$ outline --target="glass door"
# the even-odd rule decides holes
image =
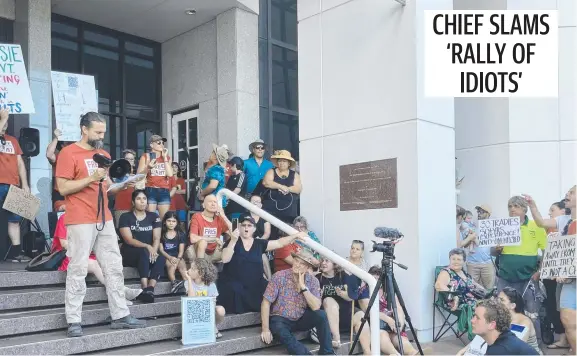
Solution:
[[[191,194],[195,194],[198,181],[199,164],[198,149],[198,110],[192,110],[172,116],[171,128],[172,138],[172,146],[173,161],[178,162],[181,172],[182,177],[185,179],[187,191],[187,202],[189,201]]]

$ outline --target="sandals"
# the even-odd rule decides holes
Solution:
[[[341,342],[337,340],[332,340],[332,347],[335,348],[340,348],[341,346]]]
[[[568,344],[564,346],[563,345],[559,345],[556,341],[556,343],[551,344],[547,346],[547,349],[568,349],[571,347]]]

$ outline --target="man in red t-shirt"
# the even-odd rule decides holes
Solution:
[[[16,138],[6,134],[8,124],[9,112],[3,108],[0,112],[0,170],[3,172],[0,175],[0,209],[3,205],[11,185],[20,186],[25,191],[29,193],[30,189],[27,180],[26,168],[21,156],[22,151]],[[11,212],[5,211],[8,222],[8,232],[12,245],[12,250],[15,251],[16,257],[12,258],[12,262],[28,262],[31,260],[22,253],[20,241],[20,221],[21,217]]]
[[[111,328],[116,329],[145,327],[146,323],[131,316],[124,296],[124,285],[123,266],[111,213],[108,208],[107,187],[112,184],[105,168],[100,168],[93,158],[96,153],[110,158],[109,154],[102,149],[104,136],[106,132],[106,119],[96,112],[89,112],[81,116],[80,126],[82,134],[81,140],[64,148],[59,155],[55,174],[59,191],[65,198],[67,209],[65,220],[68,230],[68,245],[67,254],[70,258],[66,282],[65,305],[65,315],[69,325],[68,337],[82,337],[81,316],[83,299],[86,293],[86,283],[87,267],[90,254],[93,250],[104,273],[111,317]],[[103,211],[98,212],[100,183],[102,184],[104,207]],[[115,189],[108,193],[116,194]]]
[[[190,261],[195,258],[205,258],[212,262],[220,261],[222,256],[222,250],[223,242],[221,238],[222,233],[226,234],[230,239],[231,235],[232,224],[226,217],[222,209],[218,207],[217,199],[215,195],[208,195],[203,202],[203,212],[194,214],[191,219],[190,224],[190,234],[189,236],[191,245],[186,252],[187,259]]]

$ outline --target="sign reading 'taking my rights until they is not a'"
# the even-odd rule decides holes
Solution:
[[[0,109],[6,109],[12,114],[26,114],[35,112],[34,103],[32,99],[21,47],[19,44],[0,44]]]
[[[507,217],[509,218],[491,219],[479,220],[478,246],[483,247],[508,246],[521,245],[520,221],[519,217]]]
[[[541,279],[551,279],[559,277],[564,278],[576,278],[576,262],[575,257],[576,239],[576,235],[567,235],[563,236],[557,232],[548,235],[546,248],[543,257],[543,261],[541,265]]]

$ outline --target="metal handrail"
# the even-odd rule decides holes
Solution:
[[[375,289],[377,283],[376,279],[367,272],[352,263],[329,249],[309,238],[306,238],[304,244],[310,247],[314,250],[359,278],[367,283],[371,291]],[[222,207],[222,196],[224,195],[229,199],[234,201],[251,212],[259,216],[286,233],[290,235],[297,234],[299,231],[258,207],[252,204],[238,195],[227,189],[221,189],[217,194],[217,203]],[[378,303],[373,303],[370,312],[370,316],[371,320],[375,321],[370,329],[371,335],[371,355],[380,355],[380,336]]]

